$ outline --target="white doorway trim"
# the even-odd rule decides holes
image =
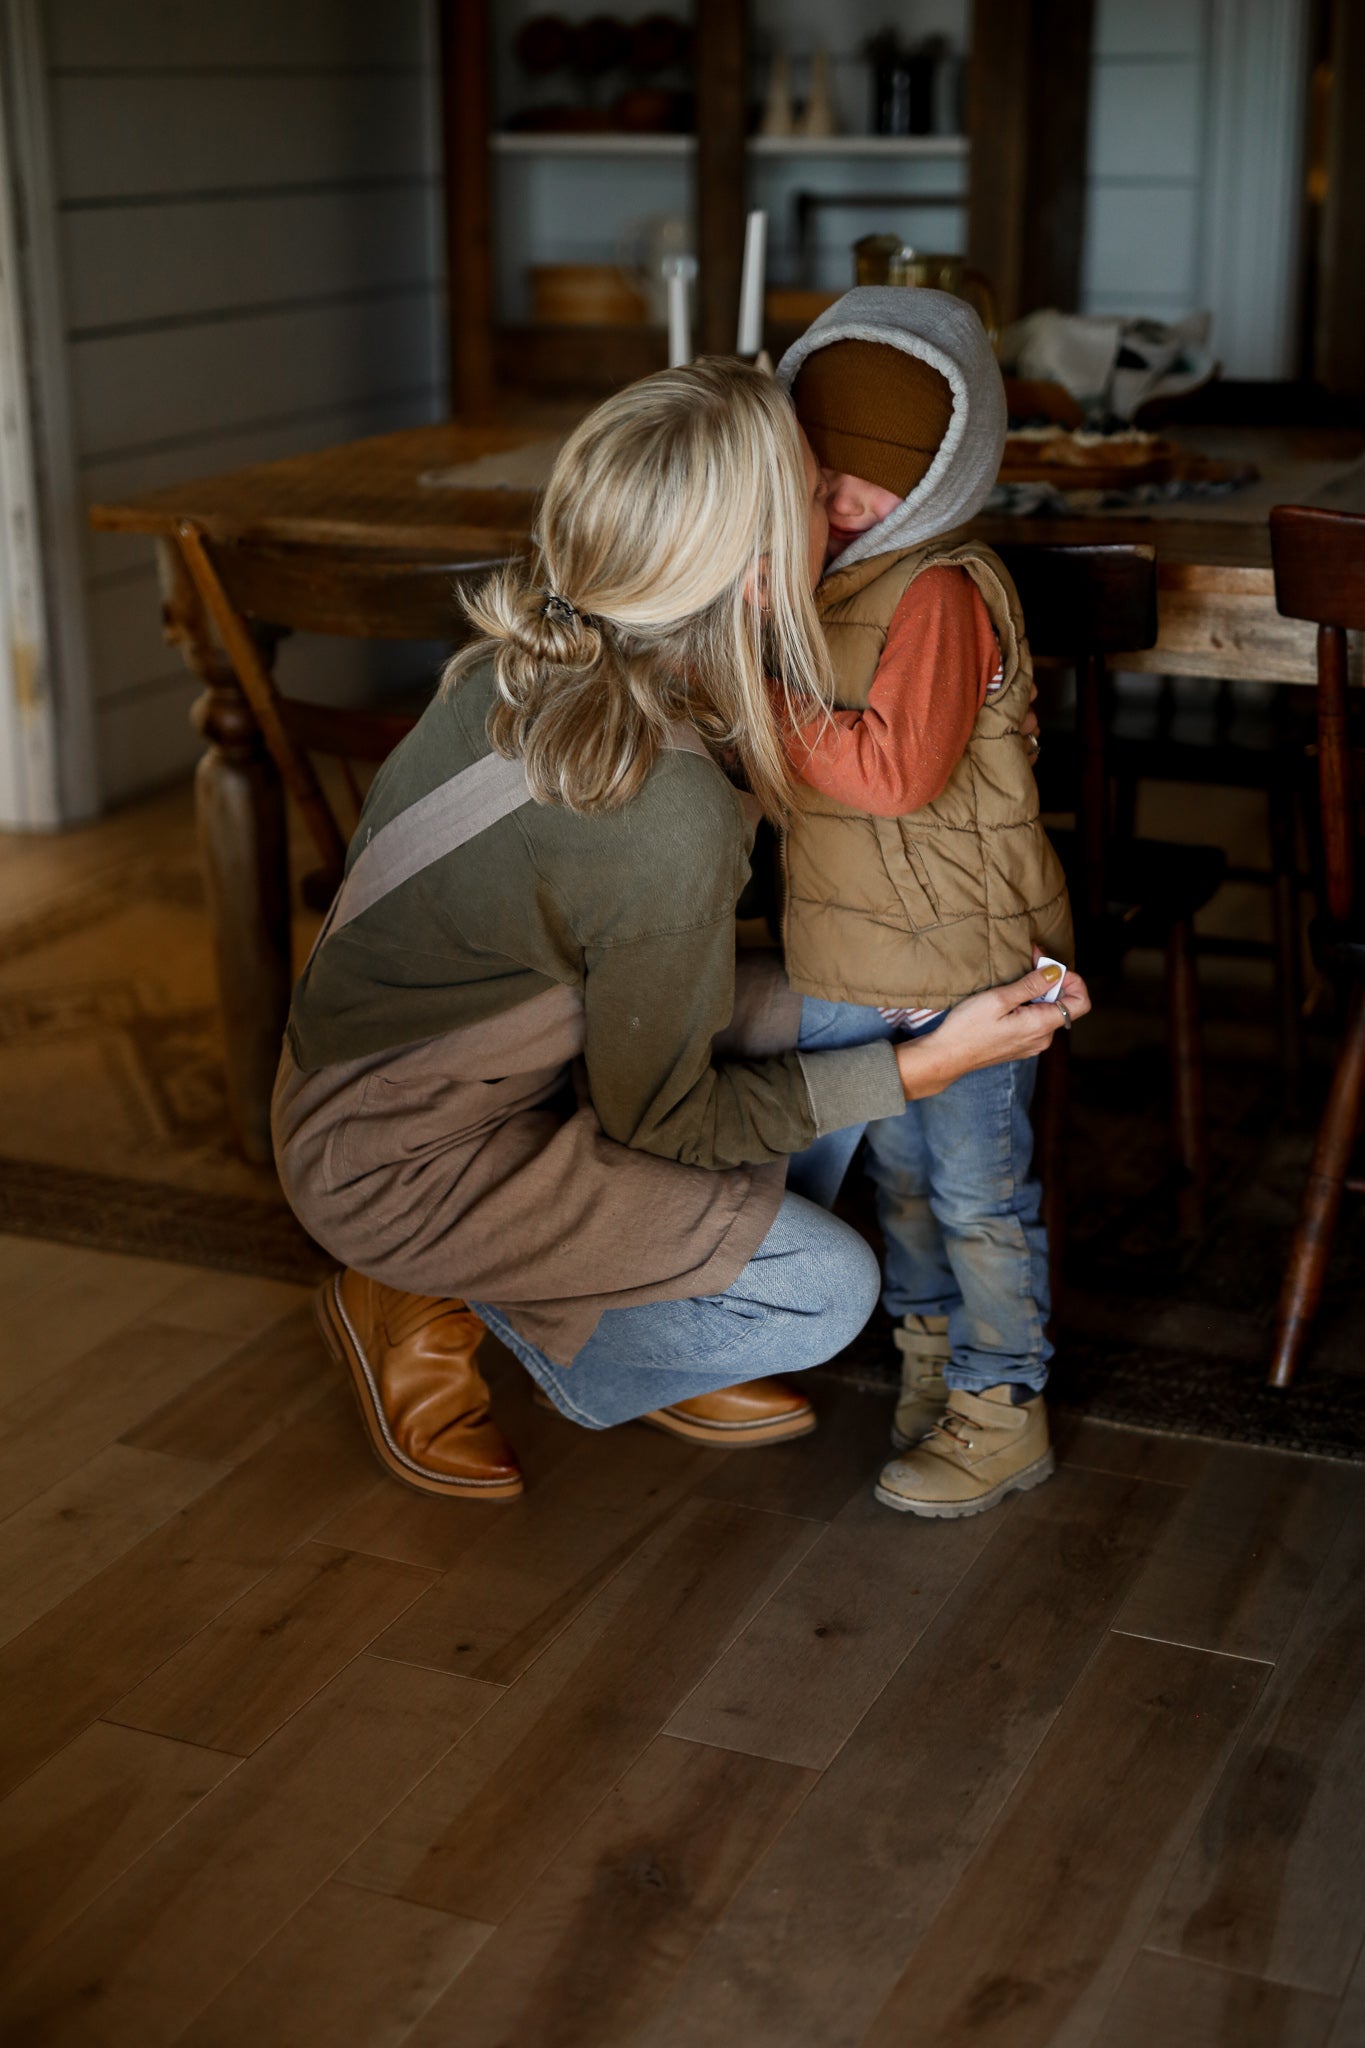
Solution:
[[[4,88],[0,103],[0,518],[0,824],[45,828],[92,816],[100,806],[83,566],[84,518],[72,433],[40,0],[2,0],[0,57]]]
[[[1200,302],[1216,309],[1213,344],[1226,376],[1242,380],[1292,377],[1296,369],[1304,130],[1307,95],[1309,11],[1307,0],[1210,0],[1206,116],[1207,127]]]

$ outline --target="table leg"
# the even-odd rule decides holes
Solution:
[[[196,805],[199,847],[213,939],[230,1111],[244,1154],[255,1163],[271,1160],[270,1101],[290,997],[291,963],[288,866],[283,788],[231,666],[213,638],[211,627],[175,543],[160,543],[164,632],[206,688],[195,707],[195,719],[208,744],[196,771]]]

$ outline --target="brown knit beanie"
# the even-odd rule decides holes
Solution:
[[[792,390],[796,413],[821,466],[866,480],[903,498],[923,479],[945,436],[953,409],[952,387],[938,370],[894,345],[847,338],[815,350],[801,365]]]

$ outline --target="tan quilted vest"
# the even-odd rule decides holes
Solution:
[[[1032,966],[1033,946],[1070,964],[1073,955],[1070,911],[1061,866],[1040,824],[1035,779],[1019,726],[1029,705],[1032,667],[1016,592],[1002,563],[984,546],[934,543],[864,560],[824,579],[816,598],[834,662],[836,703],[842,708],[865,707],[896,607],[910,582],[931,564],[960,564],[983,596],[1002,649],[1004,685],[981,709],[964,754],[937,799],[900,819],[875,818],[804,788],[785,843],[785,945],[789,980],[798,992],[857,1004],[947,1007],[978,990],[1012,980]]]

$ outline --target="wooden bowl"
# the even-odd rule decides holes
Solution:
[[[648,309],[643,295],[630,284],[616,265],[540,265],[530,267],[533,321],[539,325],[638,325],[647,322]]]
[[[785,287],[771,287],[765,292],[765,319],[776,324],[805,327],[837,301],[841,293]]]

